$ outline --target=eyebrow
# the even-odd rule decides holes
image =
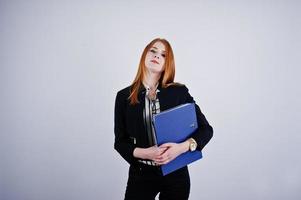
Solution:
[[[152,48],[159,49],[157,47],[153,46]],[[167,52],[163,50],[162,52]]]

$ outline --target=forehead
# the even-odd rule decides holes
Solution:
[[[162,42],[158,41],[154,43],[152,47],[152,48],[163,51],[166,51],[165,46]]]

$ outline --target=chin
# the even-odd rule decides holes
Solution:
[[[161,74],[161,71],[157,70],[149,70],[151,73],[156,74]]]
[[[146,67],[150,72],[155,73],[162,73],[162,69],[161,69],[157,66],[148,66]]]

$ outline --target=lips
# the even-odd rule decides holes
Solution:
[[[155,60],[151,60],[151,62],[158,64],[160,63]]]

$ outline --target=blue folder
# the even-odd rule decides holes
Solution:
[[[186,103],[167,110],[161,112],[153,116],[153,122],[155,130],[157,142],[158,146],[164,143],[170,142],[179,143],[184,141],[189,138],[194,131],[198,128],[198,126],[195,108],[195,103]],[[161,166],[162,172],[164,176],[193,162],[202,158],[202,152],[197,150],[192,152],[188,151],[180,155],[176,158],[170,162],[166,164]]]

